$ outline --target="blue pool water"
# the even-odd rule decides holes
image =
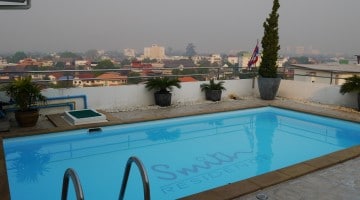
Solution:
[[[238,181],[333,152],[339,150],[360,144],[360,124],[269,107],[260,108],[156,121],[106,127],[102,127],[103,132],[89,134],[87,130],[81,130],[18,138],[4,139],[4,147],[8,177],[12,200],[35,199],[39,200],[60,199],[63,173],[69,166],[77,171],[83,187],[86,200],[110,200],[118,198],[125,165],[129,156],[136,156],[141,159],[146,168],[149,177],[151,195],[152,199],[175,199]],[[132,168],[126,193],[126,199],[143,199],[141,178],[135,164]],[[70,187],[69,199],[75,199],[72,187]]]

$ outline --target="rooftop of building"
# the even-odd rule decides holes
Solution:
[[[360,73],[360,65],[358,64],[293,64],[292,66],[296,67],[297,68],[303,68],[313,70],[325,71],[332,72],[347,72],[356,73]]]

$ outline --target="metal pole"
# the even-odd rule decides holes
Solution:
[[[332,85],[333,79],[333,72],[331,71],[330,81],[330,85]]]

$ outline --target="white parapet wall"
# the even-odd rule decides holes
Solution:
[[[300,81],[282,80],[280,86],[278,93],[278,96],[288,98],[320,103],[323,104],[335,105],[347,107],[352,108],[357,108],[357,93],[351,93],[343,95],[339,92],[340,90],[340,86],[320,83],[312,83]]]
[[[42,93],[48,97],[69,97],[82,95],[86,95],[87,104],[88,108],[108,110],[126,110],[134,108],[138,108],[155,105],[153,91],[148,91],[143,83],[137,85],[126,85],[120,86],[98,87],[77,88],[55,89],[47,89]],[[174,88],[172,92],[172,104],[182,104],[205,101],[205,97],[204,92],[201,92],[200,85],[208,82],[202,81],[197,82],[189,82],[181,83],[182,88]],[[224,85],[226,89],[222,94],[222,98],[227,99],[230,95],[239,97],[246,96],[253,96],[252,79],[243,79],[241,80],[226,80]],[[72,98],[66,99],[62,100],[52,101],[58,103],[66,101],[75,102],[76,106],[76,109],[84,109],[84,103],[82,98]],[[52,112],[55,112],[55,108],[51,108]],[[65,108],[57,108],[61,110]]]
[[[61,106],[65,103],[70,104],[77,110],[85,108],[85,101],[87,104],[87,108],[94,109],[100,109],[110,111],[117,111],[141,108],[154,105],[154,98],[153,91],[148,91],[144,84],[128,85],[119,86],[97,87],[54,89],[50,88],[43,91],[44,96],[56,99],[48,102],[49,108],[40,109],[42,114],[48,114],[61,113],[70,110],[72,106]],[[340,86],[317,83],[309,83],[300,81],[282,80],[279,88],[278,97],[315,102],[324,104],[337,105],[357,109],[357,96],[355,93],[343,95],[339,93]],[[224,85],[226,89],[221,96],[223,100],[229,99],[231,96],[240,97],[250,97],[259,98],[257,84],[257,80],[249,79],[241,79],[237,80],[226,80]],[[172,103],[176,104],[199,103],[205,100],[204,92],[201,92],[200,85],[208,82],[202,81],[197,82],[189,82],[181,83],[181,89],[175,88],[172,92]]]

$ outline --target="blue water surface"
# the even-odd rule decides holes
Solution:
[[[7,170],[12,200],[35,199],[39,200],[60,199],[63,174],[67,168],[75,169],[81,181],[86,200],[96,200],[101,199],[108,200],[117,199],[119,194],[125,165],[130,156],[135,156],[141,159],[146,168],[150,182],[151,198],[159,200],[175,199],[231,183],[271,171],[359,144],[360,140],[360,124],[270,107],[260,108],[147,122],[114,126],[102,127],[102,132],[88,134],[88,129],[42,135],[7,139],[4,140],[4,146]],[[144,199],[140,174],[134,164],[132,168],[126,193],[126,199]],[[69,199],[75,199],[74,190],[70,186]]]

